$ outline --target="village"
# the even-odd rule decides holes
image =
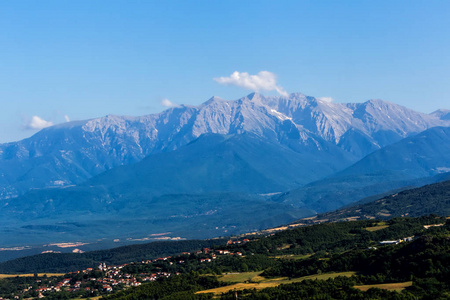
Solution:
[[[132,287],[138,286],[146,282],[156,281],[160,278],[166,278],[180,274],[180,272],[169,272],[170,266],[175,266],[171,269],[177,269],[177,265],[181,265],[189,261],[189,263],[209,263],[221,256],[231,255],[242,256],[242,252],[233,252],[223,249],[216,249],[205,248],[192,252],[184,252],[176,256],[169,256],[146,260],[139,262],[132,262],[114,266],[101,263],[95,268],[88,268],[81,270],[68,273],[62,276],[49,276],[45,275],[41,277],[31,277],[29,281],[24,280],[17,292],[8,298],[0,296],[0,300],[31,298],[42,298],[60,293],[68,293],[73,295],[69,297],[93,297],[103,295]],[[243,240],[228,241],[226,245],[239,244],[249,242],[248,238]]]

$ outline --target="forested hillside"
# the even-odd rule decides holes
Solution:
[[[48,253],[32,256],[25,257],[1,263],[0,264],[0,273],[23,273],[46,272],[67,272],[80,270],[82,269],[95,267],[102,263],[115,264],[115,265],[137,261],[152,259],[163,256],[171,255],[187,251],[191,251],[218,244],[224,243],[225,239],[216,239],[214,240],[198,240],[176,241],[164,241],[145,244],[127,246],[104,250],[94,251],[83,253]]]
[[[236,295],[241,299],[323,299],[446,299],[450,294],[450,287],[447,280],[450,275],[450,222],[445,218],[432,215],[427,217],[413,218],[396,218],[388,221],[370,220],[348,222],[326,223],[287,230],[267,236],[256,236],[252,239],[236,238],[229,240],[171,242],[135,247],[123,247],[106,251],[98,251],[79,256],[75,263],[83,259],[94,261],[104,260],[100,267],[67,274],[62,277],[45,277],[31,278],[13,277],[0,280],[0,297],[36,297],[40,288],[42,296],[52,299],[98,296],[102,295],[108,299],[210,299],[214,297],[222,299],[235,299]],[[1,266],[25,268],[25,261],[30,264],[28,270],[41,271],[56,271],[57,260],[32,266],[33,260],[17,260]],[[140,259],[162,253],[160,246],[166,251],[178,254],[145,261]],[[110,264],[125,261],[133,250],[135,255],[134,260],[118,267]],[[57,284],[62,287],[57,290],[45,286]],[[49,259],[58,255],[38,256]],[[130,280],[132,285],[124,284]],[[189,248],[193,251],[185,252]]]
[[[384,223],[369,221],[326,224],[290,230],[243,245],[234,245],[227,247],[231,251],[244,250],[245,257],[234,259],[242,263],[234,266],[226,266],[226,259],[214,262],[216,270],[223,274],[230,272],[242,272],[243,263],[246,270],[254,271],[264,269],[260,276],[241,283],[223,286],[224,280],[215,281],[211,279],[208,283],[213,287],[209,289],[202,287],[200,275],[196,285],[191,284],[183,291],[173,289],[161,295],[160,288],[168,287],[183,279],[167,279],[108,296],[107,299],[137,299],[148,296],[158,299],[209,299],[213,297],[224,299],[298,299],[447,299],[450,295],[450,286],[447,279],[450,275],[449,237],[450,231],[450,223],[441,218],[428,217],[416,219],[397,219]],[[262,256],[272,263],[258,266],[247,262],[251,256],[260,256],[255,253],[266,253]],[[382,245],[378,243],[386,238],[393,239],[402,235],[406,236],[414,233],[410,241],[399,239],[396,243]],[[302,256],[290,255],[300,252],[295,250],[306,250],[310,255]],[[275,280],[279,280],[284,284],[272,286]],[[442,224],[425,229],[424,224],[433,225]],[[388,290],[393,286],[400,287],[395,291]],[[328,274],[328,280],[310,280],[324,278]],[[197,273],[191,273],[195,279]],[[264,284],[271,286],[264,289]],[[373,286],[382,288],[369,288]],[[200,266],[197,271],[202,270]]]
[[[446,216],[450,215],[450,180],[441,182],[403,191],[385,196],[373,201],[367,202],[367,200],[336,211],[318,215],[315,219],[321,220],[335,221],[353,219],[389,219],[395,217],[409,216],[414,217],[431,214]],[[448,173],[440,175],[444,178],[448,178]]]

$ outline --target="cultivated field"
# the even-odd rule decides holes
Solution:
[[[400,291],[412,285],[412,281],[407,281],[409,282],[394,283],[380,284],[368,285],[354,286],[354,288],[356,288],[362,291],[366,291],[371,288],[376,288],[394,291]]]
[[[0,274],[0,279],[6,278],[19,277],[32,277],[35,275],[33,274]],[[62,276],[66,274],[64,273],[39,273],[37,274],[40,278],[41,277],[45,275],[48,277],[57,276]]]
[[[388,225],[384,222],[381,222],[376,225],[378,226],[364,228],[368,231],[372,232],[384,229],[390,226]]]
[[[286,255],[283,255],[273,256],[273,258],[280,259],[285,259],[300,260],[308,258],[312,255],[311,254],[303,255],[299,255],[290,254]]]
[[[325,280],[330,278],[334,278],[340,276],[344,276],[349,277],[356,274],[353,272],[349,272],[331,273],[314,275],[297,278],[289,280],[288,278],[284,277],[267,279],[259,275],[263,272],[245,272],[241,273],[228,274],[218,279],[224,282],[237,282],[231,285],[218,288],[201,291],[196,293],[210,293],[219,294],[228,292],[233,290],[256,289],[262,289],[270,287],[275,287],[281,284],[289,284],[302,281],[308,279],[315,280],[313,279]]]

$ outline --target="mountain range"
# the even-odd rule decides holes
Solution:
[[[108,116],[96,119],[59,124],[42,130],[30,138],[17,142],[0,145],[0,198],[6,199],[18,196],[31,189],[76,184],[114,167],[135,163],[152,154],[172,151],[195,140],[204,134],[236,135],[251,133],[269,142],[284,146],[296,152],[322,153],[326,156],[338,156],[339,163],[330,170],[324,170],[320,176],[328,175],[358,160],[374,151],[408,136],[432,127],[449,125],[448,111],[441,110],[429,115],[413,111],[401,106],[379,100],[370,100],[366,102],[345,104],[328,102],[300,94],[292,94],[288,97],[267,97],[254,93],[235,101],[228,101],[214,97],[199,106],[181,106],[172,108],[157,114],[135,117]],[[305,176],[302,182],[312,181],[318,178]]]
[[[199,106],[180,105],[156,114],[139,117],[108,116],[92,120],[69,122],[44,129],[28,139],[0,145],[0,212],[2,229],[0,235],[5,244],[16,245],[25,237],[34,242],[60,240],[147,236],[163,232],[190,238],[202,238],[261,229],[333,209],[367,197],[408,186],[416,186],[439,181],[438,175],[450,171],[450,124],[449,111],[441,109],[431,114],[423,114],[386,101],[370,100],[363,103],[332,103],[298,93],[283,97],[266,97],[256,92],[235,101],[229,101],[214,97]]]

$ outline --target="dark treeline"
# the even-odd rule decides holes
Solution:
[[[390,219],[394,217],[399,217],[407,215],[411,217],[417,217],[432,214],[437,214],[446,216],[450,214],[450,180],[445,181],[417,188],[406,190],[393,195],[389,195],[380,199],[372,199],[376,200],[365,203],[358,203],[354,204],[350,207],[345,208],[332,212],[322,214],[317,217],[335,221],[346,218],[358,216],[363,219],[369,216],[385,219]],[[450,173],[439,175],[445,178],[449,179]]]
[[[171,299],[175,300],[176,299],[211,299],[211,295],[193,295],[197,291],[214,288],[224,285],[224,284],[218,281],[217,277],[213,276],[201,276],[197,273],[195,272],[167,278],[162,278],[155,282],[149,283],[133,289],[122,291],[113,295],[102,297],[106,299],[163,299],[167,300]]]
[[[322,280],[305,280],[301,282],[289,284],[284,284],[277,287],[264,289],[260,291],[252,290],[246,290],[235,292],[229,292],[221,296],[220,299],[227,300],[241,299],[252,300],[288,300],[309,299],[313,300],[326,299],[338,299],[361,300],[373,299],[400,300],[414,300],[418,297],[407,291],[400,293],[379,289],[371,288],[366,293],[352,287],[360,283],[357,278],[338,277],[334,279]]]
[[[450,241],[447,235],[442,236],[438,235],[432,236],[428,235],[424,235],[411,242],[366,249],[357,249],[338,254],[324,255],[315,255],[307,259],[294,261],[295,260],[279,260],[277,264],[267,269],[263,274],[264,276],[275,277],[283,276],[294,277],[300,277],[320,273],[350,271],[357,271],[365,278],[364,283],[374,283],[408,281],[416,277],[424,278],[431,275],[439,280],[444,280],[444,277],[450,278],[450,253],[446,253],[450,248]],[[450,230],[450,225],[445,227]]]
[[[157,257],[172,255],[187,251],[193,251],[207,247],[225,243],[224,239],[216,239],[214,240],[197,240],[175,241],[160,241],[144,244],[125,246],[106,250],[92,251],[80,254],[70,253],[49,253],[26,257],[0,263],[0,273],[8,274],[15,273],[53,272],[57,273],[75,271],[98,266],[99,263],[104,262],[111,265],[117,265],[131,262],[159,258]]]
[[[338,253],[350,249],[367,247],[379,241],[397,239],[417,234],[425,230],[423,226],[429,224],[445,223],[445,218],[443,218],[431,215],[431,216],[416,218],[397,218],[384,222],[389,227],[376,231],[368,231],[367,228],[378,226],[381,221],[373,220],[368,220],[353,222],[347,222],[327,223],[311,226],[301,227],[290,230],[283,231],[271,236],[260,239],[251,243],[229,246],[232,251],[240,251],[246,254],[253,253],[278,255],[276,254],[309,254],[321,251],[334,252]]]
[[[131,274],[148,273],[159,271],[171,273],[179,272],[184,273],[197,272],[200,274],[214,274],[219,275],[223,273],[234,272],[262,271],[272,266],[275,266],[276,262],[273,258],[260,254],[256,254],[243,257],[232,255],[226,255],[218,257],[218,258],[207,263],[203,263],[199,261],[204,255],[183,255],[164,261],[160,261],[149,264],[129,264],[122,269],[123,271]],[[180,260],[184,260],[182,264],[176,262]]]

